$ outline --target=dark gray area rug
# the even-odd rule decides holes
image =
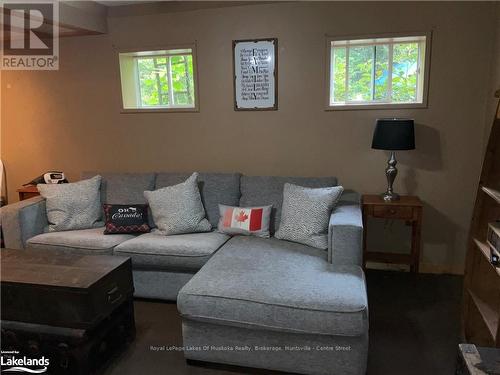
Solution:
[[[370,315],[370,347],[368,365],[368,375],[392,375],[453,374],[457,355],[457,348],[460,337],[460,327],[462,284],[463,277],[447,275],[413,274],[397,272],[368,270],[367,275]],[[177,374],[181,375],[250,373],[267,374],[272,372],[225,366],[195,366],[187,364],[182,353],[178,348],[182,345],[181,321],[175,304],[155,301],[137,300],[135,304],[136,312],[137,338],[124,353],[112,361],[104,373],[108,375],[138,375]]]

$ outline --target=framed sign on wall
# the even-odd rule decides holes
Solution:
[[[233,41],[233,61],[234,83],[234,109],[239,111],[242,110],[278,110],[278,104],[277,81],[278,76],[277,59],[277,38],[269,39],[243,40],[237,40]]]

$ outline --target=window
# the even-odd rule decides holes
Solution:
[[[193,48],[178,49],[132,52],[120,53],[119,57],[122,89],[123,109],[128,110],[197,110],[196,83]]]
[[[328,39],[329,53],[329,85],[328,108],[376,108],[403,105],[425,105],[426,80],[428,65],[427,46],[429,39],[429,35],[418,35],[414,36],[390,37],[381,38],[340,40]]]

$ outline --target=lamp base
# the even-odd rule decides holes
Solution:
[[[397,162],[394,151],[392,151],[389,159],[387,163],[386,174],[388,184],[386,192],[382,194],[383,200],[387,202],[396,201],[400,199],[399,195],[393,191],[393,184],[398,172],[397,167],[396,169]]]
[[[383,200],[387,202],[398,201],[400,198],[399,194],[392,192],[386,191],[386,192],[381,194],[381,196],[383,199]]]

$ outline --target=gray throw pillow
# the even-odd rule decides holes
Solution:
[[[37,188],[41,196],[46,199],[46,205],[47,217],[49,225],[49,232],[72,230],[87,229],[95,227],[101,217],[101,207],[100,194],[101,176],[97,175],[89,179],[72,183],[60,184],[38,184]]]
[[[278,230],[275,234],[276,238],[300,243],[321,249],[327,249],[328,245],[328,227],[331,213],[335,205],[338,201],[343,191],[343,187],[339,186],[323,188],[307,188],[287,183],[284,186],[282,212],[280,225]]]
[[[170,186],[153,191],[145,191],[144,195],[150,206],[154,222],[158,229],[157,232],[167,235],[200,232],[206,232],[211,230],[211,225],[207,219],[197,183],[198,173],[194,172],[185,182],[176,185]]]

